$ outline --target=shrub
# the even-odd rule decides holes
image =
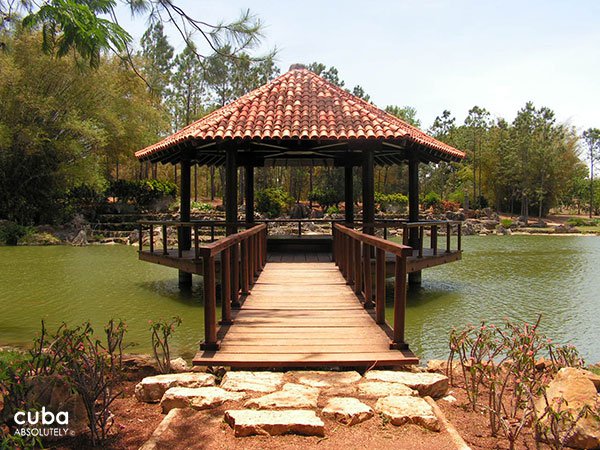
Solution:
[[[215,210],[215,209],[210,203],[192,202],[191,205],[191,209],[196,209],[202,212],[211,212]]]
[[[500,220],[500,224],[503,228],[508,229],[513,225],[513,221],[510,219],[506,218]]]
[[[18,224],[14,222],[7,221],[0,223],[0,243],[13,246],[17,245],[23,238],[32,233],[32,229],[28,227]]]
[[[88,220],[94,220],[99,213],[101,213],[106,204],[106,197],[105,193],[88,184],[82,184],[71,188],[67,191],[66,198],[66,213],[71,216],[75,214],[81,214]]]
[[[385,194],[377,192],[375,194],[375,201],[383,212],[389,212],[396,213],[401,211],[405,209],[408,204],[408,198],[406,195],[399,193]]]
[[[327,207],[326,214],[330,215],[337,214],[341,213],[339,207],[335,206],[330,206],[328,209]]]
[[[426,194],[423,199],[423,205],[427,208],[436,207],[441,204],[441,199],[440,195],[432,191]]]
[[[156,359],[159,371],[164,374],[170,373],[171,369],[170,359],[170,349],[169,340],[172,334],[182,321],[180,317],[174,317],[169,321],[162,320],[154,321],[149,321],[151,333],[151,339],[154,357]]]
[[[600,219],[575,218],[569,218],[566,223],[571,226],[575,227],[588,226],[596,226],[600,225]]]
[[[458,190],[453,192],[448,195],[448,200],[452,202],[458,203],[463,206],[465,196],[464,192]]]
[[[327,186],[328,187],[314,189],[309,195],[309,200],[317,203],[325,210],[332,206],[338,206],[341,201],[343,201],[343,193],[340,193],[335,187]]]
[[[293,202],[293,200],[287,192],[280,188],[268,188],[263,190],[258,191],[256,197],[256,209],[258,212],[266,214],[270,218],[275,218],[281,216],[283,212],[287,210]]]
[[[136,205],[143,210],[151,207],[153,203],[164,198],[175,197],[177,190],[177,186],[173,183],[169,181],[164,181],[152,179],[144,180],[116,180],[111,182],[107,191],[107,196],[113,197],[124,203],[131,203]]]

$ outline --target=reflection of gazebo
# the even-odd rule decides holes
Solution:
[[[362,167],[363,222],[367,233],[371,232],[375,217],[374,192],[374,166],[408,163],[409,193],[409,222],[419,221],[419,196],[418,173],[419,163],[462,160],[464,153],[429,136],[416,128],[330,83],[300,65],[292,65],[291,70],[272,81],[208,115],[157,143],[137,152],[136,157],[141,161],[177,164],[181,165],[181,221],[190,220],[190,165],[225,166],[225,194],[226,222],[232,224],[237,222],[237,167],[245,167],[245,189],[246,223],[254,222],[254,168],[281,165],[326,165],[345,168],[345,222],[354,223],[353,207],[347,207],[354,204],[352,167]],[[415,247],[416,232],[409,241]]]
[[[204,275],[205,337],[201,352],[194,360],[195,364],[253,367],[324,365],[401,365],[417,361],[404,340],[407,274],[419,282],[421,269],[458,260],[461,256],[459,226],[455,249],[451,248],[452,222],[419,222],[419,163],[462,160],[464,153],[435,139],[336,86],[300,66],[292,66],[290,71],[157,143],[137,152],[136,157],[141,161],[179,164],[181,168],[181,216],[179,222],[145,222],[140,224],[140,232],[148,228],[149,249],[143,249],[144,238],[140,236],[140,259],[180,269],[180,284],[191,284],[191,273]],[[322,165],[345,168],[345,225],[333,224],[331,256],[339,271],[332,271],[332,264],[318,259],[307,265],[268,263],[266,225],[254,225],[254,168],[280,165]],[[403,224],[403,245],[374,237],[375,219],[374,166],[406,163],[409,169],[409,220]],[[206,221],[190,221],[190,168],[195,164],[202,166],[225,166],[226,237],[207,245],[200,245],[198,228],[208,226]],[[353,167],[362,167],[362,225],[354,222]],[[389,271],[395,277],[393,327],[387,325],[385,317],[385,281]],[[238,224],[238,167],[245,168],[245,224]],[[217,333],[216,310],[216,267],[218,263],[221,273],[222,299],[221,328]],[[175,227],[179,231],[177,248],[169,248],[167,227]],[[446,231],[446,248],[438,249],[437,228]],[[252,289],[251,305],[233,314],[231,308],[239,307]],[[156,226],[162,229],[162,249],[154,240]],[[344,319],[340,321],[328,316],[337,308]],[[430,235],[430,248],[424,248],[425,227]],[[365,344],[356,332],[363,332],[373,344]],[[284,340],[272,338],[278,332],[285,336]],[[238,225],[248,229],[238,233]],[[347,336],[357,342],[347,343]],[[268,336],[257,340],[257,334]]]

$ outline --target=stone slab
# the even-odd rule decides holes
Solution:
[[[269,409],[288,409],[292,408],[305,409],[312,409],[317,407],[317,402],[319,394],[319,390],[311,387],[292,383],[286,383],[281,390],[259,397],[248,400],[244,405],[246,408]]]
[[[356,383],[361,380],[361,376],[358,372],[354,371],[337,372],[333,371],[292,371],[287,373],[288,379],[296,380],[299,383],[318,388],[324,388],[337,387]]]
[[[267,393],[276,391],[283,383],[284,374],[273,372],[260,372],[238,371],[230,371],[225,374],[220,385],[224,389],[232,391],[249,391]]]
[[[351,397],[336,397],[329,399],[322,412],[325,417],[330,417],[339,422],[349,426],[355,425],[365,421],[373,417],[374,415],[372,408],[359,400]]]
[[[273,436],[287,434],[297,434],[309,436],[324,436],[324,423],[321,419],[317,417],[315,411],[299,410],[262,411],[250,410],[227,410],[224,419],[233,429],[236,437],[242,437],[254,435],[268,435]]]
[[[167,390],[161,400],[162,413],[167,413],[173,409],[178,408],[191,408],[199,410],[208,409],[218,406],[229,400],[240,400],[245,397],[245,393],[231,392],[218,387],[211,386],[211,387],[188,388],[184,387],[174,387]]]
[[[358,384],[358,391],[359,395],[369,398],[379,398],[391,395],[414,396],[418,396],[418,391],[415,390],[402,383],[398,383],[379,381],[366,381]]]
[[[421,426],[432,431],[440,431],[441,427],[437,417],[432,408],[425,400],[419,397],[407,396],[388,396],[378,400],[375,406],[375,410],[389,420],[392,425],[399,426],[409,423]]]
[[[135,396],[140,401],[150,403],[155,403],[160,401],[167,390],[172,387],[187,387],[194,388],[196,387],[215,386],[215,376],[205,373],[189,372],[187,373],[164,374],[144,378],[141,382],[136,385],[135,390]]]
[[[430,396],[434,398],[439,398],[445,396],[449,387],[448,377],[437,373],[417,373],[398,371],[373,370],[366,373],[364,379],[372,381],[380,381],[405,384],[409,387],[418,391],[420,396]]]

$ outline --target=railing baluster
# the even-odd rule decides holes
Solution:
[[[221,252],[221,279],[222,301],[222,319],[220,324],[225,325],[232,324],[231,315],[231,247],[228,247]]]
[[[243,296],[249,294],[249,279],[248,256],[248,245],[247,238],[241,242],[241,272],[242,284],[241,288]]]
[[[232,308],[238,309],[241,306],[239,301],[240,281],[240,244],[237,243],[232,246],[231,259],[232,269],[231,286],[231,302]]]
[[[151,224],[149,226],[149,250],[152,255],[154,252],[154,226],[155,225]]]
[[[138,229],[138,252],[141,253],[142,253],[143,249],[143,225],[144,224],[140,223]]]
[[[182,227],[179,223],[177,226],[178,250],[178,257],[182,259],[183,251],[183,242],[182,244],[183,236],[183,229]]]
[[[430,235],[431,241],[431,247],[433,250],[433,255],[436,256],[438,252],[437,249],[438,244],[437,235],[438,228],[437,225],[433,225],[431,229],[431,237]]]
[[[299,237],[302,236],[302,224],[301,220],[298,220],[298,235]]]
[[[421,258],[423,257],[423,252],[424,232],[424,226],[419,226],[419,235],[418,233],[419,241],[419,248],[418,257]]]
[[[199,238],[198,227],[195,223],[193,228],[194,230],[194,256],[197,261],[199,258]]]
[[[167,226],[168,225],[164,224],[162,226],[162,231],[163,251],[163,255],[168,255],[168,241]]]
[[[446,253],[450,253],[451,251],[451,224],[449,221],[446,225]]]
[[[354,250],[353,255],[354,259],[353,259],[355,279],[354,282],[354,291],[356,294],[360,294],[362,288],[361,277],[361,262],[362,258],[361,251],[361,242],[356,239],[353,242]]]
[[[215,240],[215,224],[211,222],[210,229],[211,242],[214,242]]]
[[[347,236],[346,243],[346,251],[344,256],[346,260],[347,274],[347,285],[354,285],[354,268],[353,259],[352,255],[354,250],[353,239],[349,236]]]
[[[214,256],[205,256],[203,261],[204,277],[204,307],[205,329],[205,340],[201,345],[201,350],[218,350],[219,346],[217,342],[216,315],[216,296],[215,273],[215,261]]]
[[[458,223],[457,226],[458,229],[457,234],[457,250],[460,251],[461,251],[462,247],[461,246],[461,242],[462,230],[461,223]]]
[[[363,247],[362,251],[363,255],[363,263],[364,297],[364,308],[373,308],[372,297],[372,287],[371,254],[371,246],[363,242]]]
[[[381,324],[385,324],[385,284],[386,266],[385,251],[377,247],[376,252],[376,302],[375,300],[376,308],[376,323]]]

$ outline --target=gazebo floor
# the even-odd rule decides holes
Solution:
[[[234,368],[315,367],[335,366],[344,367],[391,367],[417,363],[419,359],[409,350],[390,350],[389,326],[381,326],[375,323],[372,310],[366,310],[344,279],[334,263],[320,261],[317,254],[315,262],[274,262],[275,255],[271,255],[250,294],[245,300],[240,310],[234,312],[232,325],[222,326],[219,331],[220,347],[219,351],[199,351],[192,363],[203,366],[226,366]]]

